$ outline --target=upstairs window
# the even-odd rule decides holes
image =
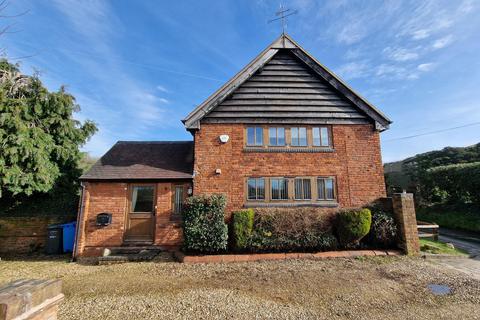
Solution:
[[[334,179],[332,178],[325,178],[321,177],[317,179],[318,196],[318,200],[334,200],[335,198],[334,183]]]
[[[312,127],[313,142],[313,146],[317,146],[326,147],[330,146],[329,128],[325,127],[314,127],[313,129]]]
[[[274,200],[288,200],[288,180],[284,178],[272,178],[271,180],[270,178],[271,188],[271,199]]]
[[[265,182],[264,178],[250,178],[247,180],[248,192],[248,200],[264,200],[265,198]]]
[[[311,200],[311,180],[308,178],[296,178],[295,181],[295,200]]]
[[[270,128],[269,129],[269,145],[272,146],[285,146],[285,128],[281,127],[272,127]]]
[[[263,128],[261,127],[247,127],[247,146],[262,146],[263,144]]]
[[[306,127],[292,127],[291,130],[291,145],[294,146],[307,146],[307,131]]]

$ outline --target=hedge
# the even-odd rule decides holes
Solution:
[[[210,253],[215,253],[225,251],[227,247],[228,231],[224,219],[226,200],[225,196],[221,195],[202,196],[195,196],[187,198],[182,212],[183,218],[184,248],[185,252]]]
[[[347,248],[354,247],[358,245],[360,240],[369,233],[371,225],[372,219],[371,211],[365,207],[364,209],[346,210],[338,212],[335,221],[335,230],[339,241],[342,246]]]
[[[249,245],[251,235],[253,230],[254,216],[254,211],[255,210],[251,209],[244,210],[233,212],[232,225],[233,230],[232,232],[233,238],[232,236],[233,246],[234,250],[238,251],[242,251],[247,249]]]
[[[433,193],[442,200],[452,203],[473,203],[480,204],[480,162],[448,165],[435,167],[427,170],[427,177]]]

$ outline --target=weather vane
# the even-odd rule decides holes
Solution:
[[[286,23],[287,17],[295,14],[298,13],[298,10],[295,10],[287,9],[282,5],[280,5],[280,9],[275,14],[278,18],[273,19],[268,21],[268,23],[275,22],[273,21],[281,20],[282,26],[282,34],[285,34]]]

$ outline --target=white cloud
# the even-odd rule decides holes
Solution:
[[[414,60],[418,59],[419,55],[417,52],[403,48],[396,48],[386,47],[383,51],[387,56],[388,58],[392,60],[401,62],[406,61]]]
[[[435,65],[434,63],[423,63],[418,65],[417,68],[419,71],[426,72],[430,71],[434,69]]]
[[[367,76],[369,71],[369,66],[364,62],[350,62],[343,65],[338,68],[337,72],[342,78],[347,80],[351,79],[360,78]]]
[[[433,42],[432,47],[434,49],[439,49],[443,48],[447,46],[453,42],[453,36],[451,35],[449,35],[442,38],[438,39]]]
[[[427,29],[420,29],[412,32],[412,39],[417,40],[421,40],[429,37],[430,35],[430,31]]]
[[[168,89],[167,90],[164,86],[160,85],[157,85],[156,89],[162,92],[168,93],[169,92]]]

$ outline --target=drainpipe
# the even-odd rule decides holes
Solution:
[[[85,188],[86,188],[83,182],[81,182],[81,193],[79,211],[77,215],[77,219],[75,237],[72,255],[72,261],[75,261],[76,259],[78,246],[77,242],[79,238],[81,229],[81,221],[83,221],[84,211],[85,192]]]

